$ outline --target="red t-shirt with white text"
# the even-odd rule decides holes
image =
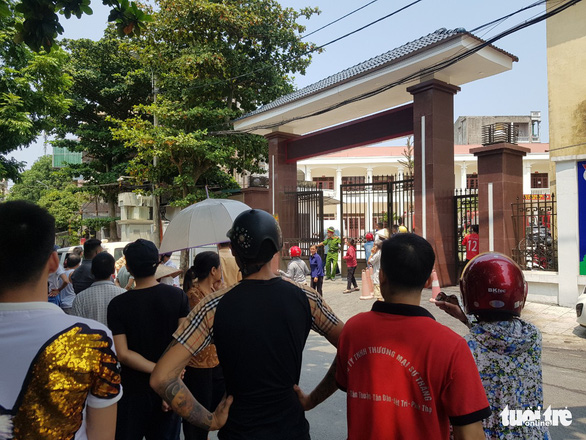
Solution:
[[[466,246],[466,260],[470,260],[479,254],[479,238],[478,234],[474,233],[468,233],[464,238],[461,245]]]
[[[347,392],[348,440],[377,440],[385,438],[448,440],[450,436],[449,425],[465,425],[479,421],[490,415],[489,405],[474,360],[464,339],[448,328],[436,322],[431,314],[421,307],[403,304],[391,304],[376,301],[371,311],[357,315],[348,321],[341,334],[338,346],[336,379],[340,388]]]

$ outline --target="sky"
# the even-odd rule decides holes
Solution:
[[[442,28],[452,29],[463,28],[470,30],[534,3],[534,0],[424,0],[365,29],[326,47],[323,53],[315,55],[304,76],[297,74],[294,79],[296,87],[301,88]],[[544,21],[499,40],[494,45],[519,57],[519,62],[514,63],[511,71],[463,85],[454,102],[454,120],[459,116],[487,115],[529,115],[530,111],[541,111],[541,142],[548,142],[548,111],[545,25]],[[407,5],[414,0],[376,0],[358,12],[308,37],[308,41],[321,45],[357,29]],[[313,16],[310,20],[299,19],[309,33],[372,1],[371,0],[280,0],[283,6],[299,9],[307,6],[318,7],[322,13]],[[66,20],[61,16],[66,38],[88,38],[96,40],[100,38],[106,25],[108,10],[99,0],[93,0],[91,5],[94,10],[94,15]],[[474,32],[476,36],[487,39],[544,11],[545,6],[541,5],[507,19],[503,23]],[[11,154],[18,160],[27,162],[28,169],[43,152],[42,138],[35,145]],[[51,154],[52,150],[48,145],[46,153]]]

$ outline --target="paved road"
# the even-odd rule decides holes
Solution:
[[[550,428],[551,437],[556,440],[570,440],[579,439],[586,440],[586,330],[577,326],[574,332],[576,337],[570,341],[557,339],[553,336],[544,338],[543,357],[543,369],[545,406],[560,409],[567,407],[572,413],[573,423],[568,427],[559,426]],[[346,395],[338,390],[333,396],[316,409],[307,413],[307,418],[311,426],[311,437],[316,440],[342,440],[346,438]],[[309,391],[315,387],[323,377],[335,357],[335,349],[322,337],[311,331],[304,353],[303,364],[300,385],[304,390]],[[359,301],[360,291],[345,295],[341,293],[345,286],[345,282],[339,279],[333,282],[327,281],[324,287],[324,297],[334,310],[344,321],[358,313],[370,310],[373,301]],[[467,327],[442,312],[428,301],[429,291],[424,291],[421,305],[430,311],[440,323],[448,326],[461,336],[467,333]],[[216,439],[217,435],[211,434],[210,439]]]

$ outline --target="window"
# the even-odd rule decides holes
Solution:
[[[333,190],[334,188],[334,177],[327,177],[323,176],[321,177],[314,177],[313,180],[316,184],[317,189],[321,190],[326,189]]]
[[[364,184],[365,182],[365,176],[344,176],[346,177],[342,177],[342,184],[346,185],[347,184]]]
[[[466,176],[466,180],[467,182],[466,187],[469,189],[477,189],[478,187],[478,177],[477,173],[472,173],[474,174],[467,174]]]
[[[336,214],[332,213],[328,213],[324,214],[324,220],[335,220]]]
[[[531,175],[531,188],[549,188],[548,175],[547,173],[541,173],[537,172],[532,174]]]

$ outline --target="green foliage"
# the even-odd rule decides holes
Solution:
[[[8,196],[8,200],[27,200],[45,208],[56,218],[56,227],[61,230],[71,227],[78,228],[81,216],[80,211],[84,203],[89,200],[89,195],[79,190],[67,175],[60,170],[53,170],[51,156],[43,156],[28,170],[23,172],[20,181],[13,186]]]
[[[408,143],[402,153],[403,158],[397,161],[407,169],[407,174],[413,175],[415,163],[414,162],[414,153],[412,141],[412,136],[408,136],[406,143]]]
[[[6,154],[17,149],[29,146],[43,130],[50,133],[55,124],[55,120],[67,111],[71,103],[63,94],[71,85],[71,78],[63,71],[67,58],[64,51],[57,49],[48,54],[36,54],[26,47],[14,42],[18,20],[11,16],[0,18],[0,179],[6,178],[17,179],[23,164],[8,158]]]
[[[160,182],[163,187],[180,189],[180,196],[174,203],[184,205],[198,198],[204,184],[201,179],[208,172],[258,172],[267,155],[267,141],[256,135],[233,133],[230,121],[255,108],[293,90],[290,74],[304,71],[311,59],[308,54],[316,46],[302,41],[298,35],[305,29],[295,21],[302,15],[308,17],[317,12],[314,8],[300,11],[282,7],[274,0],[246,1],[159,0],[159,11],[154,16],[154,23],[144,37],[145,42],[139,56],[153,71],[158,93],[155,103],[136,107],[136,116],[127,120],[117,119],[118,127],[113,132],[115,137],[137,153],[130,163],[129,173],[140,181]],[[151,166],[155,157],[158,162],[158,167]]]
[[[19,43],[23,42],[31,49],[36,52],[44,51],[49,53],[55,46],[56,38],[65,32],[60,22],[58,14],[63,14],[67,20],[73,16],[80,18],[83,14],[91,15],[93,12],[90,6],[90,0],[22,0],[11,10],[11,0],[0,0],[0,17],[9,17],[15,13],[20,14],[25,19],[16,23],[15,41]],[[130,2],[126,0],[102,0],[103,4],[111,7],[111,11],[107,21],[113,22],[120,36],[127,36],[134,37],[139,36],[146,27],[146,23],[152,21],[152,17],[140,9],[135,2]]]
[[[76,165],[70,165],[65,169],[73,177],[82,175],[87,183],[83,186],[87,192],[98,196],[108,203],[110,217],[114,217],[119,190],[118,177],[127,174],[128,161],[135,153],[130,149],[125,148],[123,142],[113,139],[111,132],[113,125],[107,118],[115,118],[123,120],[132,116],[134,104],[147,103],[151,98],[151,76],[134,56],[135,47],[119,39],[111,28],[100,41],[82,40],[66,40],[63,45],[70,54],[70,60],[65,71],[71,76],[73,83],[68,96],[74,103],[67,114],[62,117],[57,131],[60,138],[52,143],[57,146],[84,153],[84,163]],[[116,237],[116,226],[113,221],[110,230],[111,236]]]
[[[86,226],[89,230],[98,231],[102,228],[110,227],[111,222],[115,222],[115,221],[120,219],[120,217],[92,217],[90,218],[84,218],[81,222],[82,225]]]

